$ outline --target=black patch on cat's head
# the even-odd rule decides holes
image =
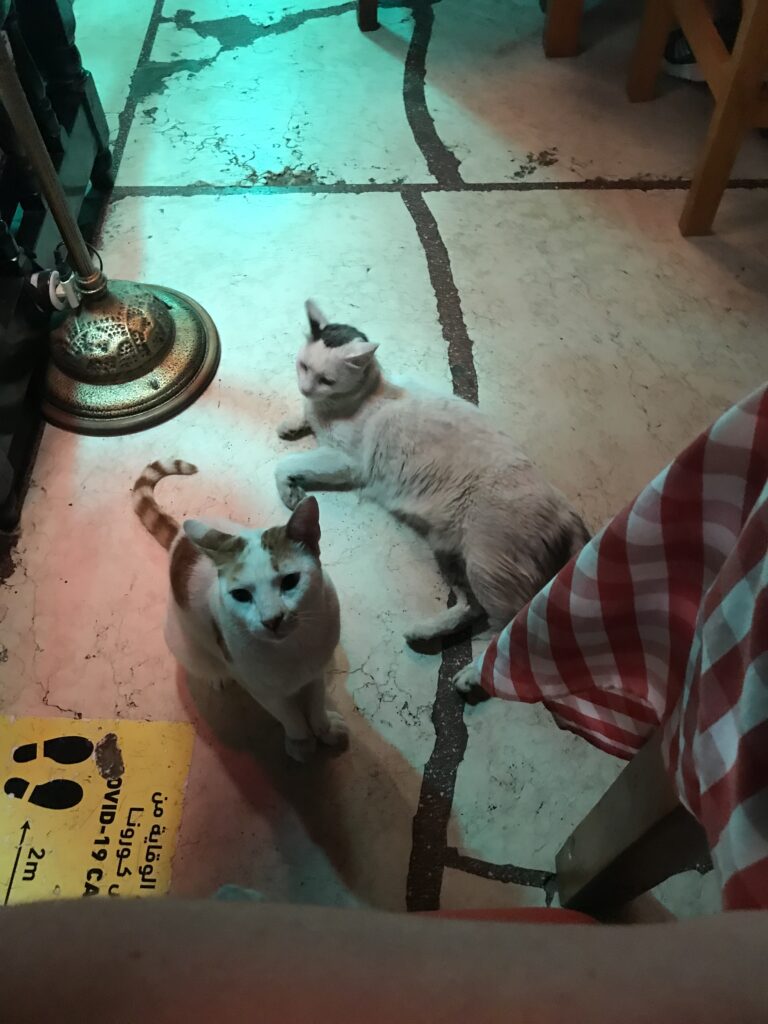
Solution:
[[[332,348],[341,347],[359,338],[363,343],[368,341],[367,337],[360,331],[352,326],[341,324],[328,324],[319,331],[319,340],[322,340],[327,347]]]

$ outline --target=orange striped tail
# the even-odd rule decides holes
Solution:
[[[175,475],[191,475],[197,473],[197,467],[189,463],[179,460],[161,461],[157,460],[147,466],[135,483],[132,492],[134,510],[147,531],[168,551],[179,530],[179,524],[172,516],[160,509],[154,495],[154,489],[157,483],[166,476]]]

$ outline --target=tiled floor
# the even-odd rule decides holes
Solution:
[[[464,711],[447,688],[453,657],[414,655],[401,640],[405,621],[444,602],[446,591],[422,542],[379,510],[342,493],[321,499],[326,560],[343,600],[343,634],[334,689],[354,731],[350,753],[305,769],[285,762],[277,729],[237,694],[211,694],[181,678],[162,640],[166,579],[165,559],[131,514],[128,489],[146,461],[170,455],[199,463],[200,476],[165,483],[159,497],[178,515],[220,512],[245,522],[270,525],[284,517],[272,481],[274,462],[287,447],[275,437],[275,424],[297,403],[292,360],[303,331],[302,302],[311,293],[337,318],[355,322],[377,341],[387,371],[472,396],[517,438],[595,526],[603,522],[703,426],[766,375],[767,191],[732,189],[722,204],[715,237],[687,242],[678,235],[679,180],[688,177],[710,111],[707,97],[695,87],[666,83],[658,102],[635,108],[623,99],[622,80],[634,29],[622,4],[590,13],[582,57],[547,63],[540,52],[538,3],[500,0],[382,3],[380,32],[363,37],[356,29],[353,3],[303,0],[197,0],[193,12],[150,0],[78,0],[79,40],[110,119],[120,171],[103,236],[103,253],[111,276],[158,281],[188,291],[208,308],[222,332],[223,356],[217,381],[198,403],[174,421],[143,434],[111,439],[82,438],[47,429],[26,507],[13,573],[0,593],[0,706],[5,713],[193,721],[198,730],[174,875],[175,892],[205,896],[224,881],[250,885],[274,899],[397,907],[542,904],[555,851],[620,769],[615,761],[555,727],[541,709],[492,702]],[[685,914],[717,905],[713,879],[692,876],[667,883],[664,899]],[[768,148],[757,136],[745,145],[735,173],[743,179],[766,176]]]

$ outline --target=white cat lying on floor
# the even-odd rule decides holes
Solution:
[[[157,505],[153,490],[159,479],[172,474],[190,475],[198,471],[187,462],[154,462],[146,468],[133,487],[133,507],[145,527],[170,554],[170,592],[165,636],[172,653],[191,675],[217,684],[232,678],[283,725],[287,753],[296,760],[305,761],[314,753],[317,740],[330,746],[345,746],[349,734],[341,716],[328,708],[324,677],[340,635],[339,605],[334,586],[320,565],[320,533],[318,504],[313,497],[300,502],[286,525],[263,530],[252,529],[224,520],[184,521],[183,528]]]
[[[426,536],[441,566],[459,571],[451,580],[458,602],[429,620],[412,626],[405,636],[413,643],[455,633],[485,612],[493,630],[500,630],[517,612],[588,540],[587,528],[562,494],[549,484],[513,442],[472,405],[459,399],[398,388],[386,380],[374,355],[378,346],[353,327],[329,323],[312,302],[306,303],[311,332],[297,359],[298,386],[305,400],[304,415],[277,428],[281,437],[290,438],[309,428],[319,440],[317,449],[287,456],[277,465],[276,478],[280,496],[289,508],[296,508],[310,489],[356,487]]]

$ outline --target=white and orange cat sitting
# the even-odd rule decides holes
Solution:
[[[154,495],[155,484],[165,476],[195,474],[197,468],[179,460],[148,465],[132,489],[134,509],[145,527],[170,554],[170,590],[165,638],[171,651],[190,675],[218,684],[232,678],[284,726],[286,753],[302,762],[313,755],[317,742],[336,747],[346,746],[349,733],[342,717],[327,705],[325,675],[340,636],[339,602],[333,584],[321,567],[319,511],[315,498],[307,498],[296,507],[287,524],[258,531],[221,519],[185,521],[182,527],[157,505]]]

